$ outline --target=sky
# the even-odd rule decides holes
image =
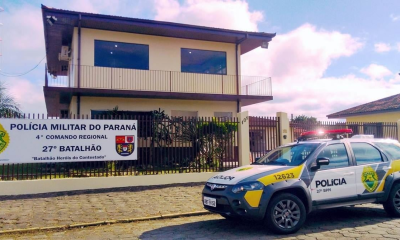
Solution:
[[[302,115],[312,116],[325,121],[326,115],[365,103],[400,93],[400,0],[387,0],[383,2],[376,0],[347,0],[337,1],[301,0],[125,0],[71,0],[67,1],[55,0],[0,0],[0,6],[5,10],[0,13],[1,60],[0,65],[1,73],[16,75],[27,72],[40,63],[36,68],[25,75],[17,77],[7,77],[0,75],[0,81],[4,82],[10,93],[20,105],[24,113],[46,113],[43,92],[45,59],[41,62],[45,55],[43,24],[41,20],[41,4],[51,7],[78,11],[175,22],[248,31],[276,33],[267,50],[259,48],[241,56],[241,75],[271,77],[273,100],[243,108],[251,115],[260,116],[275,116],[277,112],[285,112],[293,116]]]

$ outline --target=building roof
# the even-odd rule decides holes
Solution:
[[[79,25],[79,19],[82,28],[87,28],[103,30],[123,32],[189,39],[230,43],[240,43],[242,55],[260,46],[264,42],[270,42],[276,33],[252,32],[242,31],[208,27],[185,24],[125,17],[98,14],[65,10],[52,8],[42,5],[42,14],[44,29],[47,62],[49,71],[55,74],[61,74],[60,70],[62,63],[58,59],[58,55],[61,50],[61,46],[68,45],[72,42],[73,29]],[[53,16],[57,19],[52,26],[47,21],[47,16]]]
[[[371,102],[354,107],[341,111],[327,115],[328,118],[343,118],[353,116],[381,113],[389,112],[400,111],[400,94],[398,94]]]

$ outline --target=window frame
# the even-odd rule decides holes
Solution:
[[[94,67],[98,67],[115,68],[127,69],[142,70],[150,70],[150,48],[149,44],[135,43],[124,42],[112,41],[96,39],[94,39],[94,63]],[[134,45],[147,46],[147,54],[148,56],[147,69],[137,68],[115,67],[117,66],[104,66],[96,65],[96,41],[99,42],[105,42],[117,44],[127,44]]]
[[[202,74],[220,75],[228,75],[227,55],[227,52],[225,51],[209,50],[203,49],[185,48],[181,48],[180,61],[181,59],[181,72],[184,73]],[[225,66],[226,72],[224,73],[205,73],[195,72],[183,71],[183,62],[182,51],[185,50],[191,50],[198,51],[211,52],[215,52],[224,53],[225,55]]]
[[[313,165],[310,166],[316,165],[316,161],[324,149],[333,145],[339,145],[339,144],[343,145],[346,152],[347,157],[348,161],[348,165],[347,166],[332,168],[326,169],[322,169],[320,168],[315,171],[327,171],[339,169],[343,169],[345,168],[354,166],[354,164],[352,160],[351,152],[349,150],[347,145],[343,142],[336,142],[338,143],[333,143],[323,146],[316,156],[315,160]],[[330,166],[331,164],[331,158],[329,158],[330,162],[330,164],[324,166],[320,166],[323,167]]]
[[[384,163],[388,162],[388,159],[380,149],[376,146],[375,145],[368,142],[350,142],[349,145],[352,151],[354,157],[354,161],[356,166],[364,166],[368,165]],[[360,144],[365,144],[373,148],[379,152],[381,159],[382,160],[378,162],[374,162],[363,164],[359,164],[359,161],[358,163],[357,158],[352,146],[353,143]]]

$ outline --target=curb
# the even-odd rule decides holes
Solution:
[[[115,220],[97,221],[99,222],[81,223],[48,227],[40,227],[21,229],[17,229],[0,231],[0,235],[11,234],[29,233],[36,232],[45,231],[64,230],[77,228],[81,228],[93,226],[109,225],[119,223],[125,223],[138,222],[152,220],[156,220],[176,218],[185,217],[198,216],[214,214],[213,212],[205,211],[199,211],[183,213],[168,214],[156,216],[133,218]]]

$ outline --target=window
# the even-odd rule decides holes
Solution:
[[[382,150],[393,160],[395,160],[400,159],[400,147],[398,143],[394,144],[396,143],[376,142],[375,145],[379,147]]]
[[[231,118],[232,116],[232,112],[214,112],[214,117],[221,118]]]
[[[351,143],[351,146],[353,150],[356,159],[357,165],[363,165],[377,163],[381,163],[382,161],[382,157],[379,151],[374,147],[369,144],[365,143]]]
[[[106,67],[136,69],[149,70],[149,46],[147,45],[126,43],[114,42],[95,40],[95,66]]]
[[[197,73],[214,74],[218,74],[225,75],[227,74],[226,59],[226,52],[214,51],[201,50],[189,49],[181,48],[181,72]]]
[[[346,149],[344,145],[345,144],[333,144],[325,147],[319,154],[317,158],[322,158],[324,157],[329,158],[330,162],[329,165],[324,165],[320,166],[320,170],[324,170],[340,168],[349,166],[349,160]]]
[[[176,110],[172,110],[171,113],[171,117],[178,117],[193,118],[197,118],[198,114],[198,112],[196,111],[184,111]]]

